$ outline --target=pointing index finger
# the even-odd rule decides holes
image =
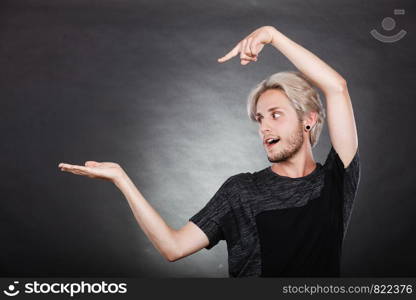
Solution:
[[[239,52],[240,43],[238,43],[233,49],[224,56],[218,59],[218,62],[222,63],[236,56]]]

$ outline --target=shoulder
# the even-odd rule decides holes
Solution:
[[[246,186],[253,182],[255,178],[255,173],[253,174],[249,172],[243,172],[231,176],[226,179],[222,186],[222,188],[229,190],[235,190],[240,189],[244,186]]]
[[[257,171],[259,172],[250,173],[252,172],[244,172],[236,174],[228,178],[227,181],[233,184],[235,184],[246,183],[251,182],[256,179],[255,178],[259,176],[262,171]]]
[[[247,180],[248,176],[249,173],[238,173],[227,178],[223,184],[222,186],[225,188],[230,189],[232,189],[239,185],[243,182]]]
[[[225,184],[230,188],[241,190],[248,189],[252,189],[254,185],[256,185],[258,181],[264,181],[264,178],[267,177],[267,168],[262,170],[253,172],[253,173],[249,172],[245,172],[239,173],[229,177],[226,181]]]

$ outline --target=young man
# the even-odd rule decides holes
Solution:
[[[263,26],[244,38],[227,55],[217,60],[222,63],[239,54],[242,65],[257,61],[259,53],[266,44],[270,44],[283,53],[301,72],[283,72],[274,74],[256,86],[250,94],[247,107],[250,118],[258,123],[260,136],[272,165],[256,173],[241,173],[228,178],[209,202],[179,230],[172,229],[148,203],[120,166],[116,163],[88,161],[82,166],[59,163],[61,170],[114,182],[126,198],[140,227],[162,255],[171,262],[198,251],[203,248],[210,249],[222,239],[227,241],[229,268],[230,277],[269,276],[288,277],[292,276],[313,277],[339,276],[342,245],[360,178],[360,168],[357,133],[352,106],[345,81],[339,74],[313,54],[288,38],[272,26]],[[325,117],[324,109],[313,84],[321,89],[326,99],[329,133],[332,145],[324,165],[314,162],[312,149],[318,141]]]

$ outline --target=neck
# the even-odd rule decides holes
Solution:
[[[306,176],[313,172],[316,169],[317,165],[314,160],[312,151],[310,145],[304,145],[294,156],[287,160],[282,162],[277,163],[273,163],[271,167],[272,171],[279,175],[288,177],[293,178],[297,178]]]

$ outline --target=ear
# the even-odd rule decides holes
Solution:
[[[318,113],[314,111],[310,111],[312,112],[307,113],[305,118],[304,121],[304,126],[308,125],[307,124],[311,126],[311,128],[313,128],[317,121],[318,117]]]

